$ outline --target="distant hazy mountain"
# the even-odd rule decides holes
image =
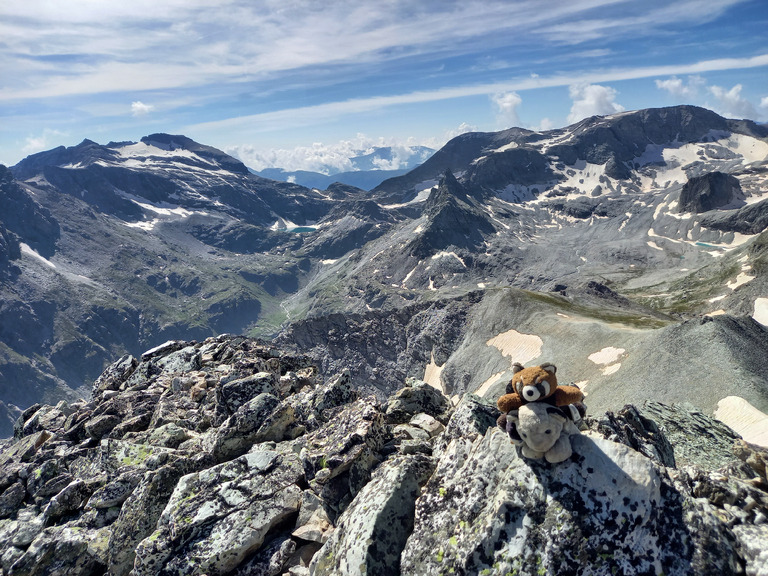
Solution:
[[[412,146],[405,149],[394,149],[390,147],[376,147],[373,152],[349,158],[353,169],[342,172],[334,172],[329,166],[328,173],[308,171],[288,171],[281,168],[269,168],[259,171],[252,171],[257,175],[275,180],[294,183],[311,188],[325,190],[332,184],[337,182],[353,186],[365,190],[369,190],[375,187],[385,180],[391,178],[405,174],[429,158],[436,150],[421,146]],[[398,168],[384,168],[395,166]]]
[[[85,395],[105,365],[126,353],[135,355],[168,339],[197,340],[222,332],[274,335],[284,326],[280,343],[316,358],[326,372],[349,366],[355,386],[382,395],[400,386],[405,375],[427,378],[450,395],[475,390],[493,396],[513,361],[549,360],[561,366],[563,377],[584,383],[594,409],[621,407],[626,400],[652,396],[663,401],[689,399],[707,411],[726,395],[743,396],[762,411],[768,409],[768,280],[768,130],[749,121],[727,120],[705,109],[681,106],[590,118],[566,128],[542,133],[520,129],[460,135],[408,173],[382,182],[370,192],[338,182],[321,191],[255,176],[238,160],[181,136],[155,134],[136,143],[82,144],[33,155],[0,174],[0,413],[6,422],[31,403]]]

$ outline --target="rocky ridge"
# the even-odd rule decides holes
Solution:
[[[30,406],[17,421],[14,438],[0,447],[0,574],[133,575],[200,574],[216,575],[429,574],[766,574],[768,563],[762,544],[768,536],[767,454],[689,406],[652,403],[586,420],[589,427],[573,439],[575,455],[559,466],[523,459],[495,423],[498,413],[493,403],[468,393],[454,403],[426,383],[412,379],[385,401],[358,394],[347,373],[321,375],[307,356],[289,354],[264,341],[222,335],[201,342],[170,341],[137,357],[125,356],[113,364],[96,380],[91,401]]]

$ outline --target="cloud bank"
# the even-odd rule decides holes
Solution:
[[[624,107],[614,101],[618,93],[614,88],[606,86],[591,84],[577,84],[569,87],[569,93],[573,103],[568,118],[568,123],[574,123],[585,118],[596,115],[608,115],[624,111]]]

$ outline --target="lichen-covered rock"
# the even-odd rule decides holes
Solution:
[[[377,468],[370,481],[341,516],[331,537],[315,557],[310,567],[310,573],[314,576],[345,574],[365,574],[372,576],[398,574],[400,570],[400,554],[413,527],[415,503],[420,494],[420,487],[426,482],[433,470],[433,462],[429,457],[422,455],[394,457]]]
[[[229,414],[233,414],[242,406],[251,399],[261,394],[265,393],[274,396],[279,396],[277,384],[274,374],[267,372],[260,372],[255,374],[228,382],[219,388],[219,403],[223,405]]]
[[[737,573],[739,560],[732,536],[713,511],[703,506],[691,513],[695,501],[677,492],[661,470],[650,460],[623,445],[596,438],[573,436],[574,457],[556,466],[522,459],[502,431],[490,427],[485,435],[473,441],[462,438],[452,441],[444,452],[423,496],[417,501],[415,526],[402,555],[402,573],[415,575],[479,573],[501,575],[509,573],[594,574],[622,573],[709,574]]]
[[[263,341],[222,335],[201,343],[174,341],[143,354],[140,361],[128,356],[109,368],[97,382],[92,401],[32,407],[18,417],[13,441],[0,442],[0,574],[109,574],[113,576],[191,574],[251,576],[319,573],[456,574],[548,573],[552,574],[729,573],[759,574],[765,572],[764,527],[768,525],[766,452],[735,438],[732,432],[686,406],[628,408],[593,421],[591,427],[612,440],[577,437],[573,457],[556,466],[522,460],[507,436],[496,428],[496,405],[475,395],[465,395],[455,408],[438,390],[413,379],[384,406],[374,397],[359,398],[346,371],[325,381],[306,357],[286,355]]]
[[[500,413],[493,402],[473,394],[466,394],[462,398],[451,415],[445,430],[436,440],[434,454],[438,457],[451,441],[461,438],[472,440],[484,435],[489,428],[496,426],[496,420]]]
[[[221,462],[237,457],[247,452],[255,443],[267,441],[281,441],[289,427],[296,421],[293,407],[289,403],[282,402],[274,395],[267,393],[261,393],[246,402],[213,433],[212,444],[212,451],[215,458]]]
[[[586,419],[591,428],[607,439],[625,444],[662,465],[669,467],[676,467],[674,450],[667,437],[660,429],[656,422],[632,405],[625,407],[616,414],[609,412],[599,417]]]
[[[295,537],[302,540],[320,543],[325,543],[333,529],[329,516],[324,506],[324,502],[310,490],[305,490],[302,494],[300,512],[294,529],[291,534]]]
[[[437,389],[422,381],[410,378],[407,382],[407,386],[397,391],[388,401],[386,412],[388,421],[393,424],[406,423],[416,414],[425,413],[445,422],[452,408],[451,401]]]
[[[342,511],[357,492],[366,484],[370,477],[370,471],[379,461],[379,452],[386,440],[387,432],[384,416],[377,404],[375,397],[370,396],[339,408],[326,425],[296,440],[296,446],[302,446],[300,455],[306,477],[311,488],[338,512]]]
[[[19,507],[20,507],[26,496],[26,487],[20,482],[15,482],[5,489],[0,496],[0,518],[4,518],[13,515]]]
[[[297,456],[291,451],[282,453],[274,450],[257,450],[249,453],[235,460],[181,478],[159,520],[157,529],[137,546],[134,574],[138,576],[166,573],[221,575],[231,571],[262,544],[269,530],[299,510],[302,492],[297,483],[303,475],[303,469]]]
[[[8,571],[9,576],[35,576],[39,574],[54,576],[89,576],[104,572],[106,562],[105,545],[108,529],[90,530],[72,526],[58,526],[45,529],[35,538],[21,557],[14,562]]]
[[[640,410],[643,415],[654,420],[664,429],[664,433],[674,451],[675,462],[678,467],[693,464],[708,470],[714,470],[739,462],[733,451],[733,442],[741,437],[719,420],[705,414],[691,404],[664,404],[648,400]]]
[[[114,429],[122,420],[117,415],[109,414],[103,414],[92,419],[85,424],[85,430],[88,435],[95,440],[99,440]]]
[[[108,565],[110,574],[117,576],[127,575],[134,565],[136,545],[154,531],[158,520],[180,478],[198,468],[205,466],[205,461],[190,459],[176,459],[152,472],[145,472],[139,483],[126,499],[121,508],[119,516],[112,525],[108,546]]]

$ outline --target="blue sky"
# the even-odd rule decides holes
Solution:
[[[686,103],[705,106],[729,117],[768,121],[768,3],[764,0],[509,0],[505,1],[399,0],[312,1],[296,0],[4,0],[0,4],[0,163],[11,165],[31,153],[61,145],[73,145],[86,138],[101,142],[135,140],[154,132],[181,133],[239,156],[254,169],[274,165],[292,169],[343,168],[347,154],[372,146],[421,144],[438,147],[454,135],[471,130],[491,131],[516,126],[537,129],[562,127],[589,115]]]

